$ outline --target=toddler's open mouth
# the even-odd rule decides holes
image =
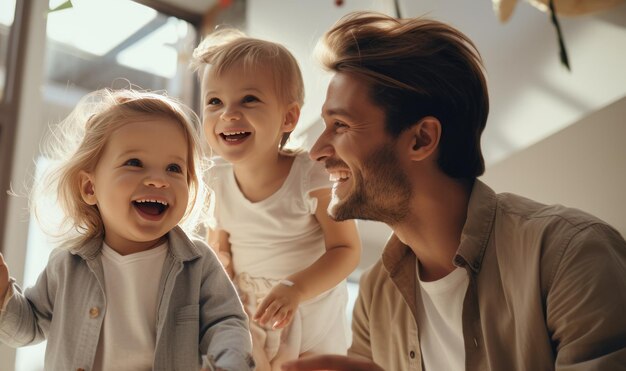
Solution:
[[[152,200],[137,200],[132,202],[135,208],[143,214],[150,216],[159,216],[167,210],[169,206],[166,201]]]
[[[236,132],[232,132],[228,133],[224,132],[219,134],[225,141],[230,142],[236,142],[244,139],[250,135],[252,133],[243,131],[238,131]]]

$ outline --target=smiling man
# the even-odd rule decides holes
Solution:
[[[479,141],[487,120],[489,101],[480,55],[470,40],[459,31],[443,23],[426,19],[397,19],[374,13],[356,13],[348,15],[324,35],[322,42],[322,63],[334,73],[322,111],[325,129],[311,150],[311,156],[325,165],[335,183],[328,213],[337,220],[356,218],[386,222],[394,231],[379,262],[363,275],[353,317],[353,341],[349,357],[321,356],[285,364],[284,370],[541,370],[617,370],[626,366],[626,242],[618,232],[604,222],[581,211],[560,206],[548,206],[513,194],[497,194],[477,178],[485,169]]]

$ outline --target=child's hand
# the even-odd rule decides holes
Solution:
[[[293,285],[288,285],[280,282],[278,285],[274,286],[267,296],[263,300],[257,309],[253,319],[263,326],[268,322],[272,323],[272,327],[275,329],[283,328],[290,323],[301,300],[301,295],[297,288]]]
[[[8,267],[5,262],[2,254],[0,252],[0,309],[3,305],[5,296],[9,287],[9,272]]]

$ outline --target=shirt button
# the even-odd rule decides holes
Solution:
[[[89,309],[89,314],[91,318],[95,318],[98,317],[99,313],[99,309],[97,307],[93,307]]]
[[[415,358],[415,353],[412,349],[409,354],[410,358],[413,359]]]

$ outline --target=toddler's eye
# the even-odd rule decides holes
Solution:
[[[221,104],[221,101],[217,98],[211,98],[207,101],[207,105],[217,105]]]
[[[177,164],[172,164],[168,165],[166,170],[170,172],[181,173],[182,173],[182,167]]]
[[[142,162],[138,159],[128,159],[124,164],[124,166],[141,167],[142,167]]]
[[[246,95],[242,100],[243,103],[247,103],[258,102],[259,100],[258,98],[252,95]]]

